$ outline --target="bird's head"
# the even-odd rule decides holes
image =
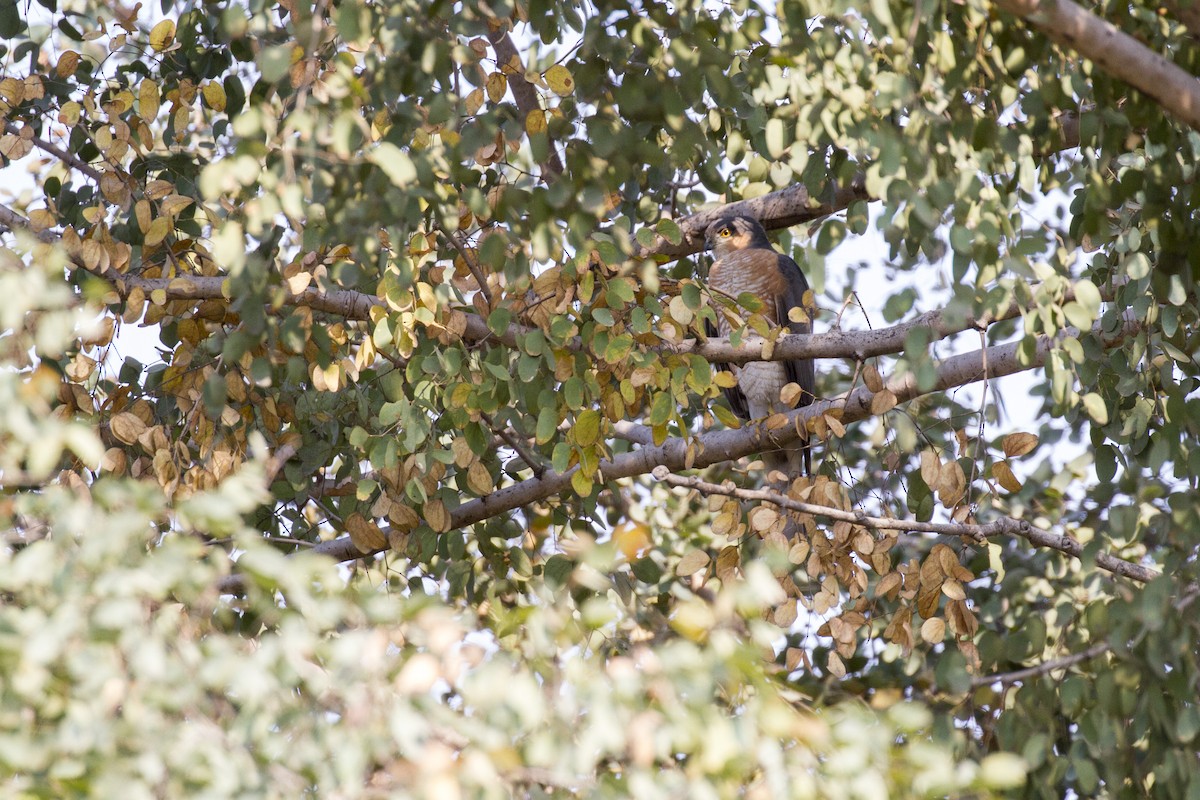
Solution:
[[[744,216],[721,217],[706,228],[706,241],[708,248],[712,249],[718,259],[729,253],[750,248],[771,248],[766,232],[757,220]]]

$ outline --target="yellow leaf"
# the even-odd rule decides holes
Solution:
[[[544,73],[545,80],[550,89],[560,96],[566,96],[571,94],[575,87],[574,81],[573,77],[568,69],[560,65],[555,65]]]
[[[489,75],[485,84],[488,97],[491,102],[497,103],[503,98],[507,91],[507,80],[506,76],[498,72],[494,72]]]
[[[161,243],[171,231],[171,222],[169,218],[160,216],[154,219],[150,224],[145,234],[144,247],[154,247]]]
[[[737,386],[737,379],[731,371],[720,370],[715,372],[713,377],[713,381],[719,388],[731,388]]]
[[[71,50],[66,50],[60,57],[56,66],[56,73],[57,77],[62,78],[70,77],[76,70],[80,61],[80,54]]]
[[[526,130],[529,135],[533,135],[545,132],[547,128],[545,113],[540,109],[535,109],[526,116]]]
[[[142,118],[148,121],[152,121],[157,117],[160,107],[160,89],[154,80],[147,78],[142,81],[140,85],[138,95],[139,111]]]
[[[81,116],[82,108],[78,102],[70,101],[62,105],[59,113],[58,120],[62,124],[70,126],[77,124]]]
[[[223,112],[226,107],[226,94],[222,84],[214,81],[210,81],[203,86],[202,95],[205,103],[214,111]]]
[[[173,218],[182,210],[193,203],[192,198],[178,194],[171,194],[164,198],[160,204],[160,209],[163,214]]]
[[[614,528],[612,536],[613,542],[625,557],[630,560],[638,558],[651,544],[649,527],[643,523],[627,520]]]
[[[154,51],[161,53],[170,47],[174,40],[176,29],[175,22],[169,19],[165,19],[154,26],[150,33],[150,44]]]
[[[1024,432],[1017,432],[1004,437],[1002,444],[1005,455],[1010,458],[1022,456],[1029,453],[1037,446],[1039,440],[1036,435]]]
[[[592,479],[581,469],[572,474],[571,485],[574,492],[581,497],[585,498],[590,496],[594,488]]]
[[[139,228],[143,233],[147,232],[152,222],[152,210],[149,201],[142,199],[135,204],[135,216],[137,220]]]
[[[48,209],[39,209],[29,213],[29,220],[31,227],[35,233],[39,233],[56,225],[57,221],[53,214]]]
[[[599,436],[600,422],[600,413],[593,409],[582,411],[578,416],[574,428],[574,436],[576,443],[583,447],[587,447],[595,443]]]

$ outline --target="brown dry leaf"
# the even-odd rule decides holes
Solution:
[[[110,428],[115,438],[127,445],[135,444],[141,435],[146,432],[147,426],[138,416],[130,412],[121,412],[113,417],[110,423]]]
[[[772,620],[776,626],[786,629],[791,627],[796,621],[798,614],[797,605],[793,600],[789,600],[776,608],[772,616]]]
[[[507,79],[504,74],[497,72],[493,72],[487,77],[485,85],[489,100],[493,103],[498,103],[503,98],[507,91]]]
[[[1023,484],[1016,477],[1007,461],[1000,461],[993,464],[992,469],[993,476],[1000,484],[1003,488],[1009,492],[1017,492],[1021,490]]]
[[[1018,432],[1005,436],[1002,442],[1002,447],[1006,456],[1010,458],[1019,457],[1029,453],[1037,446],[1039,439],[1036,435],[1024,432]]]
[[[946,595],[949,599],[960,601],[965,600],[965,592],[961,584],[957,580],[949,579],[942,584],[941,589],[942,593]]]
[[[881,579],[876,588],[876,596],[885,596],[899,589],[902,582],[902,578],[899,572],[890,572]]]
[[[789,407],[795,407],[797,403],[803,396],[803,391],[798,384],[789,381],[782,389],[780,393],[780,399],[783,404]]]
[[[719,554],[717,559],[715,571],[717,578],[724,583],[728,583],[737,576],[740,564],[740,555],[737,547],[730,546],[723,549]]]
[[[922,587],[917,596],[917,613],[926,618],[933,617],[936,613],[940,603],[941,592],[939,587]]]
[[[876,366],[872,364],[867,364],[863,370],[863,378],[866,386],[872,393],[880,393],[884,388],[884,383]]]
[[[677,576],[684,577],[688,577],[698,572],[709,564],[711,559],[706,551],[698,549],[693,549],[683,556],[676,566],[675,572]]]
[[[930,556],[937,559],[942,575],[952,575],[960,568],[960,564],[958,556],[953,549],[946,545],[939,543],[932,548],[930,552]]]
[[[846,676],[846,670],[843,661],[836,652],[831,652],[828,657],[828,670],[833,676],[840,679]]]
[[[921,477],[927,486],[934,488],[938,487],[941,465],[940,459],[932,449],[926,449],[921,452],[920,459],[920,471]]]
[[[951,630],[956,636],[973,637],[978,630],[978,620],[968,607],[965,601],[957,600],[947,604],[947,619]]]
[[[79,53],[71,50],[64,51],[58,60],[55,70],[57,77],[62,78],[70,77],[75,72],[78,67],[81,57]]]
[[[423,510],[426,521],[434,531],[441,533],[449,531],[451,526],[451,517],[442,500],[434,498],[425,503]]]
[[[873,415],[881,415],[892,409],[897,405],[898,401],[895,395],[891,390],[884,389],[874,394],[871,400],[870,410]]]
[[[944,507],[953,509],[964,496],[966,489],[966,477],[961,465],[956,459],[942,465],[939,475],[939,483],[937,487],[938,496]]]
[[[829,430],[835,437],[840,438],[844,437],[846,432],[846,428],[836,416],[832,413],[828,413],[821,416],[822,421],[828,426]]]
[[[377,525],[372,521],[367,519],[361,514],[356,512],[348,517],[345,522],[345,526],[353,544],[360,552],[367,553],[386,548],[388,544],[387,539]]]
[[[934,617],[925,620],[921,627],[920,632],[922,640],[929,644],[936,644],[944,641],[946,624],[941,618]]]
[[[389,509],[388,514],[388,518],[398,530],[406,533],[411,531],[418,527],[420,523],[420,518],[416,512],[410,506],[400,503],[393,503]]]
[[[804,539],[798,539],[791,547],[788,554],[788,558],[790,563],[797,565],[804,563],[808,558],[811,547],[808,541]]]
[[[481,496],[491,494],[495,487],[494,482],[490,473],[486,466],[480,461],[476,461],[468,467],[467,478],[467,483],[468,489],[477,495]]]
[[[779,519],[779,512],[774,509],[763,506],[761,506],[751,511],[749,519],[751,529],[756,532],[761,532],[769,530]]]

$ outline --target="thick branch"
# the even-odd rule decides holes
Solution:
[[[1200,80],[1144,45],[1135,38],[1069,0],[996,0],[1000,7],[1024,19],[1054,41],[1083,55],[1110,74],[1148,95],[1166,111],[1195,129],[1200,130]]]
[[[501,70],[507,77],[509,87],[524,120],[531,113],[543,113],[537,90],[525,77],[523,62],[507,30],[503,27],[493,27],[493,23],[489,23],[487,35],[495,53],[496,60]],[[555,178],[563,173],[564,168],[553,142],[549,139],[549,153],[543,166],[546,180]],[[494,25],[503,25],[497,20]],[[516,59],[516,67],[512,65]]]
[[[813,198],[805,186],[798,183],[760,197],[731,203],[691,215],[678,221],[684,236],[678,246],[660,236],[656,238],[654,245],[648,248],[640,247],[634,253],[635,258],[665,257],[669,259],[678,259],[701,251],[704,247],[704,233],[710,223],[724,216],[735,215],[750,216],[760,221],[767,230],[776,230],[820,219],[843,210],[856,200],[872,200],[865,187],[865,183],[860,175],[850,186],[837,189],[828,202],[822,203]]]

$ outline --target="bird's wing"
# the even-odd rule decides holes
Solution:
[[[805,295],[809,290],[809,285],[798,264],[791,258],[785,255],[777,254],[779,269],[785,280],[785,291],[776,297],[777,324],[788,327],[790,333],[812,333],[811,319],[816,310],[810,305],[806,305]],[[803,391],[799,406],[807,405],[815,399],[815,374],[813,359],[793,359],[783,362],[789,381],[797,383]],[[794,322],[789,319],[789,311],[794,308],[799,308],[805,311],[809,321],[803,322]]]
[[[731,387],[722,390],[734,414],[743,419],[750,419],[746,397],[736,383]],[[719,335],[715,325],[709,321],[705,321],[706,332],[709,337],[715,337]],[[729,365],[724,362],[713,362],[712,366],[721,371],[731,372]]]

